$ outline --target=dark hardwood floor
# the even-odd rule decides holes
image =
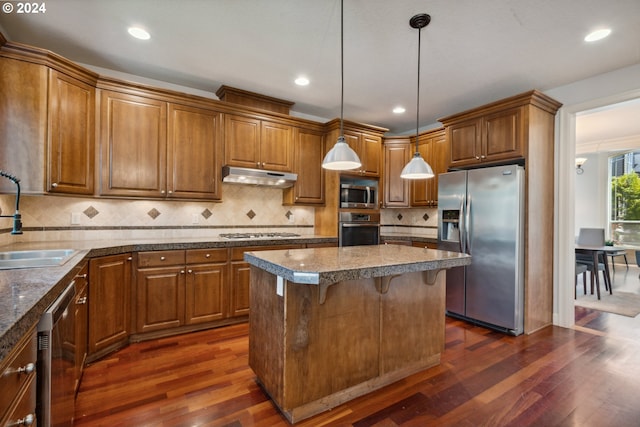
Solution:
[[[622,335],[609,336],[606,330],[595,330],[610,321],[608,314],[581,309],[575,311],[580,324],[577,329],[549,327],[531,335],[511,337],[457,320],[448,318],[446,324],[446,346],[440,365],[412,376],[297,424],[301,426],[583,426],[640,426],[640,339],[630,339]],[[85,372],[78,397],[76,426],[284,426],[288,424],[256,383],[248,362],[247,324],[243,324],[132,345],[88,367]]]

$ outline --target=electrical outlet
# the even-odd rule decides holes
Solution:
[[[77,212],[72,212],[71,215],[71,225],[80,225],[81,219],[81,213]]]
[[[192,214],[192,224],[198,224],[199,222],[199,214]]]
[[[295,218],[293,214],[291,214],[290,216],[289,214],[288,221],[290,223],[294,223]]]

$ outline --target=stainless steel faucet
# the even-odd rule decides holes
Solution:
[[[0,176],[4,177],[10,180],[15,183],[17,187],[15,209],[15,215],[0,215],[2,217],[13,218],[13,228],[10,234],[16,235],[23,234],[22,229],[21,215],[19,211],[20,191],[20,179],[4,171],[0,170]]]

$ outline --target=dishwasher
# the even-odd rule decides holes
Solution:
[[[47,310],[42,316],[38,325],[38,403],[36,408],[38,425],[47,427],[72,426],[75,407],[75,306],[74,302],[75,292],[75,281],[71,283]]]

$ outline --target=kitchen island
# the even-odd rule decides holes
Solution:
[[[470,264],[472,258],[461,253],[394,245],[380,245],[267,251],[245,253],[245,259],[251,266],[250,304],[249,363],[262,387],[289,421],[294,423],[438,364],[444,347],[445,285],[445,269]]]

